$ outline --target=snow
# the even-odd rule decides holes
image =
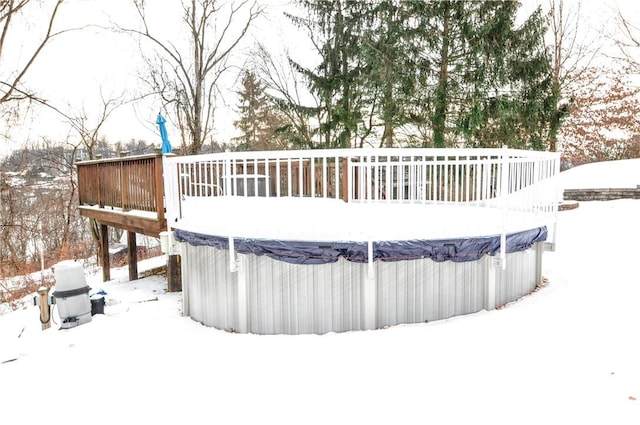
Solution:
[[[639,319],[640,282],[637,275],[640,199],[581,203],[578,209],[560,212],[556,251],[544,253],[544,273],[549,285],[504,308],[425,324],[405,325],[380,330],[321,335],[285,336],[240,335],[206,327],[181,315],[181,293],[166,293],[166,279],[157,275],[128,283],[126,268],[112,270],[113,280],[102,284],[99,271],[87,274],[91,288],[107,291],[105,314],[93,316],[92,322],[70,329],[41,330],[36,307],[30,306],[0,317],[0,422],[8,424],[44,423],[65,425],[138,423],[161,424],[261,423],[294,424],[472,424],[574,424],[589,423],[640,424],[640,345],[637,341]],[[595,165],[602,185],[628,162]],[[139,263],[140,270],[157,266],[163,257]],[[567,185],[582,184],[569,178],[577,172],[565,175]],[[639,181],[612,181],[634,187]],[[584,165],[585,176],[595,172]]]
[[[426,204],[371,203],[345,202],[339,199],[287,197],[186,197],[181,204],[182,218],[173,226],[180,229],[207,235],[226,236],[273,240],[340,241],[426,240],[477,237],[500,234],[504,225],[507,233],[529,230],[545,224],[544,219],[528,213],[510,212],[505,224],[503,213],[495,208],[484,208],[467,205],[459,206]],[[391,219],[394,226],[379,226]]]
[[[574,167],[559,174],[560,185],[565,189],[588,189],[611,188],[636,188],[640,183],[640,158],[627,160],[606,161],[587,164]]]
[[[110,207],[110,214],[121,214],[129,216],[132,216],[144,219],[155,220],[157,219],[157,211],[129,210],[126,211],[121,208],[117,207]],[[98,205],[82,205],[82,208],[88,210],[95,210],[100,211],[104,209]]]

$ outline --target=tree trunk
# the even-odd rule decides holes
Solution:
[[[445,129],[447,105],[449,48],[449,35],[450,5],[444,2],[445,11],[443,15],[442,43],[440,69],[438,80],[438,84],[436,90],[434,114],[432,121],[433,127],[433,132],[434,148],[445,147]]]
[[[388,147],[393,147],[393,143],[394,133],[393,129],[394,125],[393,119],[394,113],[393,109],[394,105],[393,98],[393,89],[390,78],[388,77],[385,85],[384,96],[384,109],[383,113],[384,121],[384,128],[382,138],[382,142],[383,146]],[[386,68],[387,72],[388,72],[388,67]]]

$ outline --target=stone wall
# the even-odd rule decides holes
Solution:
[[[563,197],[565,200],[584,201],[598,201],[620,199],[640,199],[640,184],[635,188],[613,188],[591,189],[565,189]]]

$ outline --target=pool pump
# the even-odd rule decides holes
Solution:
[[[71,260],[58,262],[53,268],[56,284],[55,290],[52,294],[55,300],[61,322],[61,329],[68,329],[91,321],[92,315],[92,309],[89,295],[90,287],[87,285],[82,265],[78,262]]]

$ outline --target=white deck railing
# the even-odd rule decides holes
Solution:
[[[187,215],[187,204],[180,202],[187,197],[229,196],[304,197],[335,198],[350,202],[363,202],[449,204],[496,208],[506,216],[508,212],[530,213],[555,227],[558,203],[561,198],[553,177],[559,173],[559,154],[509,149],[427,149],[382,148],[374,149],[295,150],[289,151],[235,152],[189,156],[169,156],[164,158],[164,175],[166,211],[168,226]],[[550,228],[551,237],[555,240],[555,228]]]

